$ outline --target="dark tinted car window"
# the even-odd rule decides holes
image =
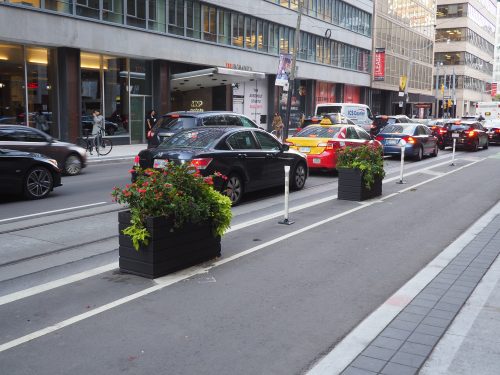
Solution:
[[[227,125],[232,126],[242,126],[242,124],[239,119],[238,116],[232,115],[226,115],[225,118],[226,116]]]
[[[388,125],[382,130],[382,134],[392,133],[395,134],[414,135],[415,130],[415,126],[404,126],[395,124],[393,125]]]
[[[350,127],[348,127],[347,130],[347,139],[359,139],[358,133],[356,132],[354,128]]]
[[[12,129],[0,129],[0,141],[18,141],[18,140],[16,136],[16,132]]]
[[[340,106],[318,106],[317,110],[317,114],[322,115],[322,114],[331,113],[340,113],[342,109],[342,107]]]
[[[21,136],[24,137],[25,141],[28,142],[46,142],[46,140],[45,136],[42,135],[37,132],[30,129],[26,129],[19,132],[24,134]]]
[[[202,149],[214,145],[224,133],[222,130],[216,129],[196,129],[198,130],[180,132],[169,138],[160,145],[159,147],[163,149],[184,148],[195,148]]]
[[[252,133],[248,131],[243,131],[245,132],[240,132],[233,134],[229,136],[227,142],[232,149],[256,149],[258,148],[254,138],[253,137]]]
[[[280,146],[279,142],[270,135],[267,134],[262,132],[255,132],[255,135],[262,149],[269,150],[280,150]]]
[[[453,131],[461,131],[465,130],[469,128],[469,125],[459,124],[446,124],[445,127],[450,130]]]
[[[250,120],[248,118],[241,116],[239,119],[245,128],[246,127],[257,128],[258,126]]]
[[[185,129],[190,129],[196,127],[196,119],[192,117],[174,117],[174,118],[166,116],[159,120],[158,127],[159,128],[173,131],[177,131]]]

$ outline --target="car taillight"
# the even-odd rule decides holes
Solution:
[[[196,158],[191,161],[191,165],[195,167],[198,170],[202,170],[206,169],[211,162],[212,160],[212,158]]]
[[[469,130],[466,132],[468,137],[474,137],[475,133],[474,130]]]
[[[500,129],[495,129],[496,134],[497,133],[500,133]]]
[[[335,141],[328,141],[326,144],[326,145],[325,149],[328,150],[334,150],[332,149],[336,148],[340,147],[339,143]]]
[[[447,132],[447,130],[442,128],[439,130],[440,135],[441,134],[446,134]]]
[[[139,167],[140,167],[140,159],[139,155],[136,155],[134,159],[134,166]]]
[[[411,144],[415,144],[415,139],[413,137],[409,136],[406,136],[401,139],[405,140],[407,143]]]
[[[376,140],[380,142],[382,142],[384,138],[383,136],[377,135],[375,139]]]

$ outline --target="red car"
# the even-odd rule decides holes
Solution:
[[[287,138],[285,142],[292,148],[304,153],[307,157],[307,164],[310,169],[323,170],[332,170],[336,169],[337,157],[337,151],[342,148],[349,147],[356,147],[362,145],[373,145],[376,147],[381,147],[380,142],[371,139],[369,134],[365,130],[358,126],[354,125],[310,125],[291,137]]]

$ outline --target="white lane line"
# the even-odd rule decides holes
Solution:
[[[53,289],[97,275],[106,272],[110,271],[118,267],[118,262],[114,262],[109,264],[86,271],[79,273],[43,284],[17,292],[7,295],[0,297],[0,306],[18,300],[44,292]]]
[[[13,221],[13,220],[22,219],[39,216],[45,215],[47,214],[58,213],[66,211],[78,209],[91,207],[99,205],[107,204],[110,202],[97,202],[99,203],[95,203],[84,205],[78,206],[55,210],[42,212],[33,214],[26,215],[15,217],[5,219],[1,219],[0,222]]]
[[[0,345],[0,352],[4,351],[43,336],[101,313],[154,292],[185,279],[199,274],[206,273],[213,268],[217,267],[285,240],[352,213],[378,203],[381,200],[373,200],[363,203],[359,206],[315,223],[244,251],[229,257],[220,260],[213,263],[208,266],[195,266],[180,272],[155,279],[157,285],[131,295],[112,302],[95,309],[55,324],[40,330],[11,341]],[[369,334],[372,335],[380,331],[390,322],[391,318],[386,322],[384,326],[380,326],[380,322],[390,316],[395,316],[406,304],[404,306],[395,308],[390,308],[382,313],[379,317],[375,317],[375,323],[371,322],[376,328],[371,330]],[[436,266],[429,266],[436,261],[432,261],[424,270],[420,271],[417,275],[431,273],[433,279],[437,273],[434,273],[440,262],[436,262]],[[444,175],[427,180],[429,182],[455,172],[467,166],[452,170]],[[415,296],[428,282],[421,286],[420,285],[418,290],[413,286],[413,292]],[[355,342],[348,345],[352,352],[352,347],[360,348],[359,342],[356,347]],[[369,342],[364,341],[367,337],[363,335],[363,349]],[[405,291],[404,298],[408,298],[409,291]],[[376,315],[378,310],[383,310],[384,305],[371,315]],[[441,266],[442,269],[453,257],[447,259],[446,264]],[[459,239],[465,236],[470,231],[466,231]],[[388,302],[389,307],[395,304]],[[444,250],[438,258],[443,256]],[[352,361],[351,359],[342,369]],[[414,187],[410,186],[405,191]],[[406,285],[411,284],[412,279]],[[390,197],[394,196],[396,194],[391,194]],[[416,185],[422,185],[424,182]],[[351,337],[351,334],[345,338]]]

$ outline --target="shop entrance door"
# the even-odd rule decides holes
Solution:
[[[135,144],[140,143],[146,143],[145,122],[146,110],[151,107],[151,96],[139,95],[130,95],[130,127],[131,143]]]

